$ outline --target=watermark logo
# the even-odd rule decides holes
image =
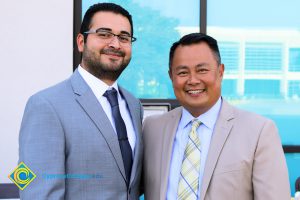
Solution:
[[[99,179],[104,178],[99,174],[42,174],[42,176],[41,177],[47,180],[56,179],[78,179],[82,180],[93,179]]]
[[[21,162],[8,177],[8,178],[18,186],[20,190],[24,190],[36,177],[36,175],[32,172],[28,166],[27,166],[22,162]]]

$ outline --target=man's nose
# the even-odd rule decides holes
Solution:
[[[113,36],[113,37],[109,43],[108,45],[111,47],[116,48],[114,49],[119,49],[120,47],[120,42],[118,38],[118,36]]]
[[[194,84],[192,85],[200,83],[199,75],[198,75],[195,73],[191,73],[189,77],[188,82],[190,84]]]

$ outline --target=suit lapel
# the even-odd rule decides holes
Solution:
[[[168,182],[169,172],[172,153],[173,145],[178,125],[182,112],[182,108],[180,107],[181,108],[177,108],[170,112],[171,116],[166,123],[164,129],[162,129],[163,132],[161,133],[163,136],[162,150],[161,167],[160,165],[161,173],[161,181],[160,191],[161,191],[160,195],[160,199],[166,199],[166,195]]]
[[[101,105],[95,96],[92,91],[80,75],[77,69],[72,76],[71,81],[74,92],[76,95],[75,99],[80,105],[86,113],[95,124],[99,130],[101,134],[106,141],[123,177],[126,181],[125,171],[117,137],[117,135],[115,134],[110,122],[105,113]]]
[[[217,121],[214,129],[212,138],[205,166],[203,180],[202,179],[201,195],[200,200],[204,200],[205,196],[206,193],[210,183],[211,178],[216,166],[219,157],[221,153],[223,147],[229,135],[233,125],[231,119],[234,119],[232,107],[224,100],[223,99],[222,106],[222,107]]]
[[[134,180],[135,176],[136,178],[137,167],[139,167],[138,164],[141,163],[142,146],[141,137],[141,129],[142,129],[141,125],[141,121],[140,110],[141,112],[139,105],[141,104],[135,104],[137,103],[133,102],[131,95],[128,94],[123,88],[119,86],[119,90],[121,94],[125,100],[127,104],[129,111],[133,124],[136,135],[136,142],[133,160],[133,164],[131,173],[130,184],[131,185]]]

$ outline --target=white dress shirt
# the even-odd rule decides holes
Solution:
[[[106,97],[103,96],[106,90],[111,90],[109,89],[115,88],[118,92],[118,99],[120,111],[122,117],[126,126],[127,134],[130,145],[132,149],[133,154],[134,154],[136,139],[136,134],[133,125],[129,110],[128,111],[127,105],[125,99],[120,95],[117,83],[116,81],[112,86],[107,85],[107,84],[91,74],[79,65],[78,67],[78,71],[79,73],[86,82],[93,92],[97,99],[101,105],[111,123],[114,130],[117,135],[115,124],[112,114],[111,107]]]
[[[179,122],[174,141],[173,146],[169,175],[167,193],[167,200],[172,200],[177,199],[177,193],[179,181],[182,162],[184,156],[184,152],[188,141],[188,136],[191,129],[191,124],[192,126],[191,120],[195,119],[187,110],[183,108],[181,118]],[[216,121],[221,107],[221,96],[213,107],[205,113],[196,118],[203,123],[197,128],[197,133],[200,139],[201,145],[201,160],[200,167],[199,182],[198,199],[200,199],[200,189],[201,187],[205,164],[210,144],[211,139]]]

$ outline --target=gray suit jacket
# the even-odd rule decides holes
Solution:
[[[84,200],[95,199],[103,199],[134,200],[139,198],[139,189],[143,148],[141,137],[141,133],[143,113],[140,102],[128,92],[120,87],[120,92],[126,100],[131,116],[136,134],[136,144],[129,188],[127,191],[125,177],[126,177],[121,154],[117,137],[110,122],[100,104],[87,84],[76,70],[72,76],[65,81],[32,96],[27,103],[22,122],[19,139],[19,162],[23,161],[37,176],[24,190],[20,192],[21,199],[56,199],[80,199]]]
[[[290,200],[290,188],[286,163],[278,133],[275,125],[272,121],[255,114],[240,110],[233,107],[223,100],[222,106],[214,129],[206,163],[202,183],[200,200],[264,200],[268,199],[277,200]],[[143,174],[144,178],[145,200],[165,200],[166,196],[173,143],[179,121],[181,117],[182,106],[166,114],[158,116],[150,116],[144,121],[143,128],[144,154],[144,167]]]

